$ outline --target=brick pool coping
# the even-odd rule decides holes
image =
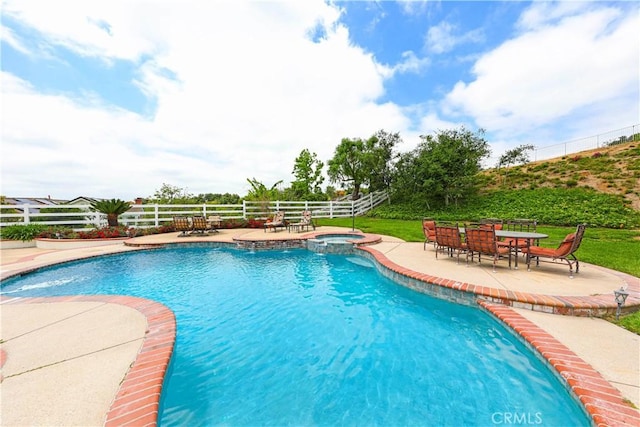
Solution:
[[[592,367],[568,348],[542,329],[507,306],[495,304],[484,301],[478,301],[479,305],[500,320],[522,338],[529,346],[537,351],[557,373],[586,410],[596,426],[640,426],[640,411],[636,410],[625,400],[620,391],[615,388]]]
[[[562,296],[562,297],[515,292],[463,283],[416,272],[394,263],[381,253],[368,246],[358,246],[385,268],[414,280],[463,293],[468,293],[477,298],[477,304],[500,320],[517,334],[553,368],[584,408],[597,426],[613,426],[640,425],[640,412],[632,407],[617,390],[591,366],[545,331],[510,308],[510,306],[559,314],[587,315],[596,310],[606,310],[616,306],[612,302],[596,297]],[[136,425],[156,425],[163,382],[169,365],[175,342],[176,324],[173,312],[160,303],[135,297],[121,296],[74,296],[61,297],[1,299],[2,303],[29,303],[83,301],[99,301],[120,304],[136,309],[147,317],[148,327],[141,350],[124,379],[106,418],[105,426]],[[632,280],[627,282],[637,293],[639,286]],[[172,245],[171,244],[145,245],[144,248]],[[0,352],[0,363],[8,356]],[[621,278],[631,277],[620,272]]]

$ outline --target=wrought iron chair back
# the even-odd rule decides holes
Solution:
[[[537,221],[530,219],[511,219],[513,220],[508,220],[505,226],[505,230],[515,231],[532,232],[536,232],[537,228]]]
[[[460,233],[459,224],[438,225],[436,222],[435,232],[436,236],[436,259],[438,256],[438,252],[447,252],[449,256],[457,255],[457,262],[459,262],[460,253],[466,251],[466,245],[462,240]]]
[[[509,247],[503,247],[499,246],[495,233],[495,224],[485,224],[477,225],[467,224],[465,227],[465,238],[467,247],[466,262],[468,267],[470,255],[472,260],[477,253],[478,257],[478,262],[481,263],[481,258],[482,254],[489,255],[493,258],[493,270],[495,273],[495,267],[496,263],[500,257],[505,255],[509,257],[509,267],[511,267],[511,252]]]

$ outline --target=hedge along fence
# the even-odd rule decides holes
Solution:
[[[140,228],[158,227],[172,222],[174,216],[219,216],[224,220],[240,220],[247,221],[251,219],[264,220],[277,211],[284,211],[286,220],[300,220],[303,211],[310,210],[313,218],[330,218],[359,216],[390,199],[386,192],[375,192],[367,195],[355,201],[346,200],[340,201],[283,201],[263,202],[245,201],[241,204],[225,205],[203,204],[133,204],[130,210],[119,216],[119,224],[126,226]],[[107,225],[106,214],[92,211],[90,205],[64,205],[46,206],[31,204],[20,205],[0,205],[0,227],[15,225],[39,224],[49,226],[63,226],[76,229],[101,228]]]

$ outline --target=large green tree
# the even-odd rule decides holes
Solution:
[[[365,146],[367,158],[365,162],[369,170],[368,185],[370,190],[375,191],[389,189],[393,176],[394,160],[396,156],[394,148],[403,141],[402,140],[399,133],[389,133],[383,130],[380,130],[367,140]]]
[[[236,194],[226,193],[223,194],[219,193],[199,193],[195,198],[198,203],[221,204],[239,204],[241,200],[240,196]]]
[[[404,201],[419,201],[428,206],[432,204],[448,206],[452,204],[456,205],[477,193],[476,175],[481,169],[481,161],[490,155],[490,150],[482,129],[474,133],[462,127],[459,129],[439,131],[434,135],[421,136],[421,141],[416,149],[402,155],[396,164],[396,173],[394,177],[393,190],[394,196]]]
[[[154,195],[148,198],[150,202],[161,204],[184,204],[197,203],[196,198],[191,194],[190,194],[186,188],[182,188],[168,184],[163,183],[160,189],[155,192]]]
[[[353,190],[352,198],[355,199],[359,198],[360,187],[366,178],[363,155],[364,149],[364,141],[361,139],[355,139],[343,138],[340,144],[336,147],[333,158],[328,161],[328,175],[331,182],[338,183],[351,183]]]
[[[391,134],[381,130],[366,140],[344,138],[336,148],[333,158],[328,161],[328,175],[332,183],[349,183],[352,189],[352,200],[360,198],[360,190],[363,185],[367,186],[372,190],[386,189],[391,182],[392,176],[394,149],[395,145],[401,141],[399,133]]]
[[[322,173],[324,163],[317,158],[317,154],[311,152],[307,149],[303,149],[300,154],[295,160],[293,171],[295,179],[292,183],[291,189],[293,193],[293,197],[298,200],[317,200],[326,199],[326,196],[322,194],[321,185],[324,180]]]

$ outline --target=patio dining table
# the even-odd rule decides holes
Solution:
[[[528,250],[531,245],[531,240],[537,240],[541,239],[548,238],[548,235],[546,234],[534,232],[516,231],[499,229],[501,230],[495,230],[496,237],[501,238],[510,238],[514,239],[515,253],[515,258],[514,269],[518,269],[518,263],[519,241],[526,241],[527,252],[528,254]],[[460,233],[462,234],[466,233],[464,227],[459,227]],[[529,265],[529,258],[527,258],[527,265]]]
[[[548,238],[548,235],[546,234],[534,232],[514,231],[508,230],[495,230],[496,237],[505,238],[510,238],[514,239],[515,243],[515,261],[514,268],[518,270],[518,261],[519,241],[526,241],[527,254],[532,241],[541,239]],[[529,263],[529,258],[527,258],[527,266]]]

